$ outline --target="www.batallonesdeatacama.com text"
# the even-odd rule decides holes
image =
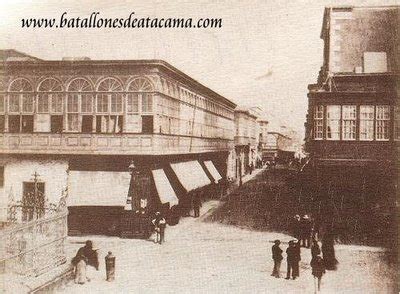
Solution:
[[[54,18],[22,18],[21,21],[22,28],[201,28],[222,28],[222,18],[202,18],[194,19],[190,17],[188,18],[169,18],[147,17],[140,18],[136,17],[133,11],[127,18],[107,18],[101,17],[99,12],[94,12],[85,17],[69,17],[68,13],[64,12],[58,19]]]

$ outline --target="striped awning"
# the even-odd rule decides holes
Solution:
[[[198,161],[186,161],[188,162],[172,163],[171,166],[172,168],[178,178],[178,179],[187,192],[194,190],[205,186],[211,184],[211,182],[204,170]]]
[[[152,173],[156,188],[158,194],[161,202],[162,204],[169,203],[171,207],[177,205],[178,205],[179,201],[174,190],[173,189],[163,169],[155,169],[157,170],[152,170]]]
[[[210,173],[213,178],[215,183],[219,183],[217,182],[223,178],[215,166],[212,161],[205,161],[204,163],[207,169]]]

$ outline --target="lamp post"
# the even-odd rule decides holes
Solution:
[[[136,178],[137,173],[138,175],[138,170],[136,166],[132,160],[130,164],[128,167],[129,174],[131,175],[130,185],[129,187],[127,199],[126,203],[125,210],[132,210],[134,205],[133,206],[132,195],[133,191],[132,190],[132,184],[135,182]]]

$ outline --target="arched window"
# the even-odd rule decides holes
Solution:
[[[145,133],[153,133],[154,129],[153,112],[153,94],[154,88],[151,82],[147,78],[141,77],[137,77],[132,80],[129,84],[127,88],[127,119],[134,121],[137,118],[141,120],[141,129],[138,124],[132,123],[128,123],[126,124],[128,131],[140,132]],[[138,116],[141,115],[141,118]]]
[[[16,132],[29,133],[33,132],[33,121],[34,103],[34,99],[33,86],[27,79],[23,78],[19,78],[10,83],[9,89],[8,101],[9,123],[9,132]]]
[[[61,114],[63,107],[62,108],[63,102],[63,95],[62,93],[63,89],[61,83],[57,80],[53,78],[45,78],[39,85],[38,89],[37,112],[40,113],[47,113],[49,112]]]
[[[153,86],[148,79],[142,77],[138,77],[131,81],[128,86],[127,112],[130,113],[139,113],[139,106],[141,103],[141,113],[153,113],[153,97],[152,93],[154,90]]]
[[[67,98],[67,131],[80,131],[81,129],[80,113],[85,114],[93,114],[93,88],[89,81],[85,79],[81,78],[76,78],[70,82],[67,89],[68,93]],[[87,125],[89,126],[87,131],[91,131],[92,128],[90,122],[83,122],[83,125]],[[85,119],[92,120],[90,115],[84,118]]]
[[[96,101],[96,111],[97,115],[96,120],[96,132],[117,133],[122,132],[123,119],[122,115],[123,111],[123,87],[121,82],[114,78],[104,78],[99,84],[97,88]]]

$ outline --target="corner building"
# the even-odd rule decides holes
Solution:
[[[21,200],[31,190],[32,176],[36,171],[42,184],[40,186],[49,202],[56,204],[62,192],[68,190],[69,224],[70,233],[76,234],[95,233],[117,235],[122,234],[127,223],[135,222],[133,214],[149,215],[156,210],[167,210],[172,206],[181,207],[190,204],[191,193],[203,193],[205,188],[210,194],[222,179],[226,178],[228,155],[234,151],[234,103],[201,84],[164,61],[158,60],[90,60],[86,58],[77,60],[46,61],[12,50],[1,50],[0,55],[3,61],[0,67],[0,193],[1,218],[6,219],[6,210],[11,198],[15,201]]]
[[[400,118],[399,114],[400,68],[399,58],[400,54],[399,22],[400,10],[398,6],[381,7],[330,7],[325,9],[321,37],[324,42],[324,61],[316,84],[309,85],[308,99],[309,103],[306,127],[306,149],[310,156],[310,166],[314,172],[309,182],[319,183],[319,190],[343,199],[337,207],[346,206],[346,202],[353,202],[353,207],[360,208],[360,203],[379,202],[377,207],[386,205],[396,192],[399,163]]]

